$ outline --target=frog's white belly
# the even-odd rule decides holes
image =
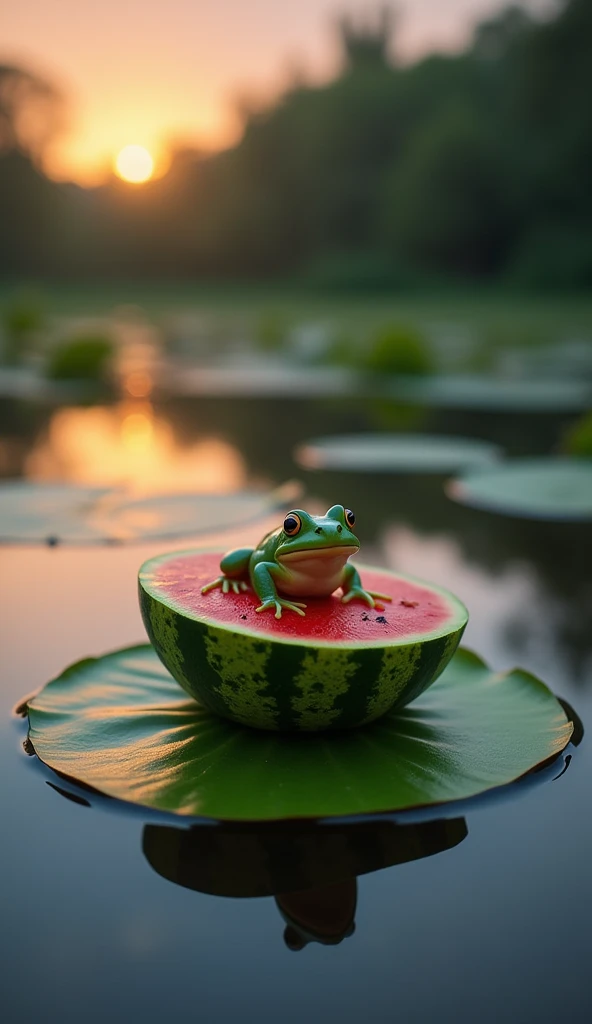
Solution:
[[[350,554],[357,549],[321,549],[309,552],[303,551],[280,560],[287,574],[277,581],[278,590],[289,597],[315,597],[330,596],[342,583],[344,567]]]

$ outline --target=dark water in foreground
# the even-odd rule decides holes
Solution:
[[[232,403],[176,407],[175,420],[179,447],[199,441],[205,424],[241,457],[245,479],[277,482],[297,474],[323,508],[342,501],[356,511],[365,560],[386,564],[448,586],[466,602],[472,617],[464,639],[499,671],[520,663],[574,705],[589,732],[560,779],[518,789],[503,799],[455,808],[449,821],[396,829],[382,825],[317,834],[179,833],[168,824],[118,810],[114,804],[67,801],[55,788],[64,785],[21,751],[25,730],[10,713],[17,701],[77,659],[144,640],[134,584],[137,568],[148,556],[186,542],[99,549],[0,549],[2,671],[0,741],[2,796],[0,859],[1,955],[0,1017],[9,1024],[26,1018],[50,1023],[165,1020],[327,1022],[544,1022],[588,1015],[592,907],[592,819],[590,811],[592,684],[591,529],[506,519],[456,506],[444,497],[439,480],[353,474],[301,474],[290,460],[292,446],[318,432],[372,426],[361,411],[333,405],[257,402],[239,414]],[[546,451],[558,425],[543,417],[526,417],[520,422],[455,418],[435,426],[513,444],[515,452]],[[313,897],[293,896],[298,885],[316,889]],[[343,937],[337,944],[302,940]]]

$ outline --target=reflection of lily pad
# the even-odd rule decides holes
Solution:
[[[291,484],[270,493],[249,491],[227,494],[185,494],[161,495],[140,499],[123,498],[121,492],[63,484],[43,484],[25,481],[15,481],[0,486],[0,543],[110,543],[196,535],[228,528],[261,518],[278,508],[283,508],[295,495]]]
[[[299,464],[308,469],[366,471],[370,472],[429,473],[449,473],[492,462],[500,457],[501,451],[496,445],[468,438],[435,435],[369,434],[331,436],[311,441],[297,449],[296,458]]]
[[[472,472],[451,482],[447,489],[450,496],[461,503],[503,514],[534,519],[577,521],[592,519],[592,459],[548,458],[516,459],[497,467],[493,467]]]
[[[540,681],[520,670],[494,675],[475,654],[460,650],[437,682],[410,706],[358,731],[316,736],[268,735],[220,720],[189,699],[166,672],[151,647],[144,645],[77,663],[28,702],[30,739],[40,759],[55,770],[114,798],[181,815],[224,820],[268,820],[285,818],[345,816],[400,810],[467,798],[512,781],[560,753],[574,730],[560,704]]]
[[[279,825],[275,823],[252,825],[232,823],[213,828],[199,825],[189,829],[148,823],[144,828],[142,845],[145,856],[155,871],[178,885],[216,895],[239,897],[256,897],[328,886],[367,873],[431,856],[454,847],[467,837],[467,826],[463,818],[399,824],[389,820],[372,820],[346,824],[303,822]]]
[[[589,383],[577,380],[521,379],[504,379],[469,374],[444,376],[399,378],[389,385],[389,394],[394,398],[408,403],[429,405],[434,407],[499,412],[509,411],[524,412],[552,412],[577,411],[589,407],[592,399],[592,388]]]

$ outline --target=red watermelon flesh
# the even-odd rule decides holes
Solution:
[[[286,608],[278,620],[270,609],[257,614],[260,600],[252,589],[238,594],[217,589],[201,594],[202,587],[219,576],[222,552],[195,550],[167,554],[147,561],[139,572],[139,598],[146,630],[160,658],[180,685],[205,707],[236,722],[264,729],[295,730],[343,729],[371,722],[393,707],[403,706],[421,693],[444,669],[457,647],[468,618],[465,607],[453,595],[440,588],[381,569],[359,567],[363,587],[392,597],[374,608],[357,599],[343,605],[339,592],[327,598],[304,598],[307,605],[304,617]]]
[[[261,602],[252,590],[236,595],[232,591],[224,595],[219,588],[202,595],[201,588],[219,575],[220,553],[188,552],[163,562],[156,567],[149,581],[144,577],[151,589],[158,590],[167,604],[191,616],[214,620],[221,625],[242,628],[247,627],[250,632],[285,640],[299,641],[372,644],[393,642],[446,629],[451,617],[451,609],[448,597],[421,583],[377,569],[361,569],[362,583],[366,590],[384,593],[392,598],[391,602],[376,601],[381,607],[373,609],[358,599],[344,605],[340,599],[340,591],[328,598],[303,598],[307,606],[304,618],[285,608],[279,621],[269,609],[257,614],[256,609]]]

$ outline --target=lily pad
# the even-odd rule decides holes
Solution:
[[[313,440],[299,447],[296,452],[296,460],[304,468],[309,469],[404,473],[446,474],[490,463],[499,459],[502,453],[500,448],[487,442],[461,437],[373,433],[352,435],[330,436]]]
[[[407,403],[428,405],[434,407],[496,412],[541,412],[554,413],[578,411],[590,406],[592,399],[592,388],[588,382],[568,379],[506,379],[474,374],[426,377],[410,377],[398,378],[389,385],[389,394],[394,398]]]
[[[526,518],[565,521],[584,521],[592,519],[592,459],[572,458],[546,458],[516,459],[502,465],[472,472],[450,482],[447,488],[449,496],[464,504],[502,514]]]
[[[344,368],[316,366],[311,368],[284,362],[272,362],[268,359],[259,361],[250,360],[241,364],[188,368],[170,370],[166,377],[165,386],[172,394],[181,396],[206,397],[292,398],[331,397],[355,393],[362,383],[358,375]]]
[[[74,664],[28,702],[29,740],[40,759],[54,770],[111,797],[161,811],[210,820],[243,821],[360,816],[461,800],[507,784],[558,755],[568,743],[574,728],[558,701],[542,682],[520,669],[495,675],[474,653],[460,649],[440,678],[411,705],[355,732],[311,735],[270,735],[220,720],[187,697],[162,666],[151,646],[142,645]]]
[[[0,486],[0,542],[41,543],[60,543],[66,541],[74,543],[94,543],[106,539],[103,531],[92,524],[92,515],[100,500],[110,493],[108,489],[62,484],[45,484],[26,481],[11,481]]]
[[[301,493],[298,485],[289,483],[271,492],[245,491],[226,494],[193,494],[189,493],[156,495],[144,498],[117,501],[102,515],[101,520],[107,533],[114,539],[121,541],[150,540],[195,535],[222,530],[260,519],[274,511],[283,508]]]
[[[27,481],[13,481],[0,485],[0,543],[80,543],[84,544],[132,542],[196,535],[225,529],[264,517],[274,510],[285,507],[299,491],[290,483],[271,492],[246,491],[227,494],[167,494],[135,499],[125,496],[121,491],[64,484],[45,484]]]

